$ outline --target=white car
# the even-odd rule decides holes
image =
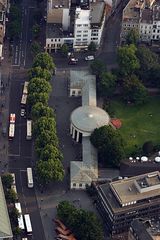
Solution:
[[[21,109],[21,117],[25,117],[26,111],[25,113],[25,109]]]
[[[88,61],[94,60],[94,56],[93,55],[85,57],[85,60]]]

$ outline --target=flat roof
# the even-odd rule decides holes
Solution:
[[[8,211],[7,207],[4,193],[2,184],[1,177],[0,178],[0,238],[12,238],[13,236],[11,228],[10,221],[8,213]]]
[[[75,16],[75,20],[76,18],[75,24],[81,24],[79,25],[85,24],[89,24],[90,20],[89,21],[90,15],[90,10],[84,10],[79,7],[77,7],[76,9]]]
[[[120,180],[110,183],[110,186],[115,196],[121,205],[128,204],[128,203],[133,204],[138,201],[141,200],[153,197],[160,195],[160,172],[156,171],[157,172],[154,172],[137,176],[132,177],[127,179]]]
[[[105,3],[106,2],[95,2],[97,3],[92,3],[90,4],[91,8],[90,6],[91,12],[91,24],[101,23],[102,18],[104,13]]]

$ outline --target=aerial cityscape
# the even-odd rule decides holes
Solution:
[[[0,0],[0,239],[19,240],[160,240],[160,60],[160,0]]]

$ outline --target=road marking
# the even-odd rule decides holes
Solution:
[[[20,154],[8,154],[9,157],[20,157]]]
[[[26,212],[28,212],[27,205],[25,199],[24,191],[22,183],[21,170],[20,172],[20,180],[22,192],[23,200],[25,207]]]

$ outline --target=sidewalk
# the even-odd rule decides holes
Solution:
[[[7,172],[8,168],[8,128],[9,108],[9,91],[10,87],[11,67],[11,58],[9,55],[9,46],[7,40],[4,44],[3,49],[3,54],[4,58],[1,64],[0,69],[1,80],[0,99],[0,173],[2,173]],[[4,135],[3,131],[7,131],[6,132]]]

